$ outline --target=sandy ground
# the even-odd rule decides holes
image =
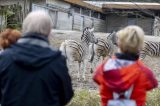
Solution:
[[[77,78],[77,73],[78,65],[75,61],[74,63],[70,63],[73,65],[69,66],[69,71],[72,79],[73,87],[76,88],[93,89],[97,89],[97,85],[93,82],[92,77],[93,76],[92,73],[91,74],[89,67],[91,67],[87,64],[88,67],[86,71],[86,80],[80,79]],[[80,41],[80,37],[82,33],[83,32],[73,31],[57,30],[53,30],[49,38],[49,39],[51,43],[54,47],[59,48],[59,47],[61,43],[62,42],[67,39],[72,39],[78,41]],[[151,57],[147,56],[144,60],[144,63],[151,69],[152,69],[160,83],[160,57]],[[159,41],[160,43],[160,37],[155,37],[157,38],[148,36],[144,38],[147,40],[156,41],[156,42]],[[97,33],[99,32],[95,33],[95,36],[98,37],[106,38],[107,34],[108,33]]]

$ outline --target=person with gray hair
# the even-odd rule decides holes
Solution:
[[[65,57],[61,55],[61,52],[57,50],[50,46],[48,39],[52,27],[52,23],[50,18],[48,14],[43,11],[37,11],[29,13],[23,22],[22,33],[22,37],[14,44],[8,48],[4,50],[0,57],[0,89],[1,87],[0,96],[0,102],[2,106],[64,106],[70,101],[73,96],[73,91],[72,87],[71,80],[66,63]]]
[[[23,22],[22,28],[22,32],[25,33],[29,33],[31,32],[43,34],[47,36],[49,35],[52,27],[53,26],[52,23],[51,19],[48,14],[43,11],[34,11],[36,12],[31,12],[25,19]]]

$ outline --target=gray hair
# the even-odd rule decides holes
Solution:
[[[48,36],[50,33],[52,27],[52,23],[51,19],[49,15],[43,11],[35,11],[30,13],[29,13],[26,18],[25,18],[23,22],[22,31],[23,33],[27,33],[31,32],[43,34]]]

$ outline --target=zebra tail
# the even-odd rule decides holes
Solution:
[[[64,55],[67,59],[66,48],[66,42],[64,42],[66,41],[62,42],[59,49],[62,53],[62,55]]]

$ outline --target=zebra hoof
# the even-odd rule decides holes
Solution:
[[[86,78],[83,78],[83,81],[87,81]]]
[[[80,82],[81,80],[80,76],[79,78],[78,76],[77,81]]]
[[[91,73],[93,73],[93,69],[91,67],[90,72]]]

